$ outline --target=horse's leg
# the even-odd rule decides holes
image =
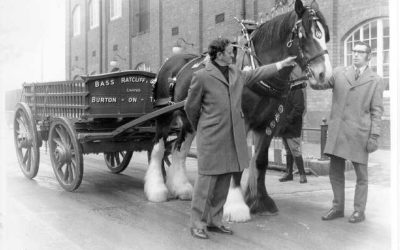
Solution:
[[[242,172],[237,172],[232,175],[230,187],[227,199],[223,209],[224,214],[223,216],[224,220],[234,222],[243,222],[248,221],[251,219],[249,207],[247,205],[244,200],[243,193],[241,188],[241,184]]]
[[[171,121],[172,117],[164,117],[157,120],[155,141],[151,152],[150,161],[145,177],[144,191],[149,201],[156,202],[162,202],[167,200],[168,196],[168,190],[164,182],[164,179],[162,171],[162,162],[164,157],[165,149],[165,144],[169,129],[169,125]]]
[[[250,165],[249,174],[249,178],[248,187],[246,191],[246,201],[250,208],[251,213],[277,214],[278,209],[275,203],[269,195],[268,195],[265,184],[265,177],[266,171],[268,164],[268,150],[273,136],[268,136],[263,133],[256,133],[256,145],[255,154],[252,159]]]
[[[187,176],[186,169],[186,158],[190,149],[192,142],[194,138],[195,134],[191,129],[189,123],[184,121],[181,132],[176,142],[172,147],[171,156],[172,154],[172,164],[167,170],[167,177],[166,182],[168,189],[173,196],[178,198],[182,200],[191,200],[193,191],[193,187],[189,181]]]

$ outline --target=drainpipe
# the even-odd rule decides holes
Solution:
[[[159,46],[159,66],[160,68],[163,64],[163,7],[162,0],[159,0],[158,4],[159,6]]]
[[[104,1],[99,1],[99,38],[99,73],[103,73],[103,4],[102,2]]]
[[[240,15],[241,19],[246,19],[246,0],[241,0],[240,5]]]
[[[128,24],[129,30],[129,40],[128,38],[129,46],[128,44],[129,52],[129,69],[132,69],[132,46],[133,28],[133,8],[132,1],[129,1],[129,26]]]
[[[84,35],[85,43],[85,48],[84,46],[85,53],[85,74],[87,75],[89,74],[88,69],[88,41],[89,23],[89,15],[85,15],[85,24],[84,28],[85,36]],[[88,3],[89,2],[85,1],[85,13],[88,13]]]
[[[201,0],[199,0],[199,54],[202,54],[203,52],[203,1]]]

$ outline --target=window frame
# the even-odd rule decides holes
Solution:
[[[99,27],[99,15],[100,9],[99,1],[101,0],[90,0],[89,3],[89,28],[92,29]]]
[[[112,21],[122,17],[122,0],[110,0],[109,5],[110,3],[110,21]]]
[[[72,33],[73,37],[79,36],[81,33],[81,9],[80,5],[76,5],[73,9],[72,14]]]
[[[348,66],[352,64],[352,55],[351,49],[356,41],[368,41],[370,45],[376,42],[376,48],[372,47],[372,54],[373,56],[369,64],[379,76],[381,76],[387,83],[385,91],[386,96],[390,88],[389,84],[390,80],[390,58],[388,58],[387,62],[384,62],[385,51],[389,56],[390,52],[390,43],[389,41],[388,48],[384,48],[384,40],[386,37],[390,42],[390,34],[389,17],[383,17],[375,18],[359,24],[343,39],[343,45],[344,65]],[[389,34],[384,34],[385,22],[389,30]],[[384,69],[386,66],[388,69],[388,73],[384,75]],[[371,63],[375,63],[372,66]],[[376,30],[374,33],[375,28],[376,26]]]

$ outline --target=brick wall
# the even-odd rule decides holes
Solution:
[[[108,1],[103,1],[103,26],[103,32],[100,36],[100,28],[87,31],[87,49],[85,39],[85,0],[69,0],[67,4],[67,11],[71,13],[75,4],[80,4],[82,13],[81,35],[68,39],[70,19],[71,15],[67,13],[66,42],[66,52],[67,80],[74,75],[101,71],[100,58],[100,37],[103,37],[103,71],[110,71],[109,64],[111,60],[117,60],[121,69],[133,69],[140,63],[145,63],[150,66],[153,72],[157,72],[162,63],[172,55],[172,47],[176,45],[180,37],[195,45],[191,46],[182,42],[178,42],[187,52],[194,53],[206,51],[208,43],[216,37],[221,36],[234,40],[240,33],[240,27],[232,17],[241,18],[242,10],[242,2],[234,0],[150,0],[150,28],[148,33],[137,34],[137,1],[129,0],[122,0],[123,8],[122,18],[109,22],[107,18],[109,16],[107,7]],[[354,28],[363,22],[377,17],[388,16],[388,0],[318,0],[319,8],[324,15],[330,30],[331,41],[327,44],[332,67],[336,67],[343,64],[343,40]],[[304,120],[304,128],[318,128],[323,118],[329,118],[331,102],[331,91],[315,91],[307,87],[307,113]],[[275,1],[245,0],[245,18],[250,19],[265,19],[266,13],[270,13]],[[224,13],[224,21],[216,25],[215,16]],[[178,27],[179,31],[178,35],[172,35],[172,27]],[[118,45],[118,51],[113,50],[113,45]],[[386,145],[389,139],[387,138],[382,140]],[[129,42],[132,49],[129,57]],[[93,50],[97,51],[96,56],[92,56]],[[88,62],[84,62],[87,54]],[[388,128],[388,123],[383,127]],[[128,37],[131,32],[132,38]],[[69,72],[70,67],[74,69]],[[74,60],[77,55],[78,60]]]
[[[70,39],[71,46],[71,50],[69,54],[70,58],[71,65],[70,66],[71,69],[69,77],[67,74],[67,80],[70,76],[72,80],[75,76],[85,74],[85,30],[86,25],[85,20],[85,15],[86,11],[85,7],[85,0],[70,0],[71,12],[71,16],[75,6],[80,5],[81,14],[80,31],[81,31],[79,35],[73,36],[71,31],[71,41]]]
[[[122,17],[112,20],[108,17],[105,21],[107,28],[108,32],[107,37],[107,41],[105,45],[105,49],[107,50],[106,64],[108,68],[108,72],[112,70],[112,66],[110,66],[110,61],[115,61],[118,63],[118,67],[122,70],[129,70],[129,0],[122,0]]]
[[[162,61],[171,56],[172,54],[172,48],[176,45],[181,46],[185,52],[192,53],[199,53],[200,49],[199,47],[200,43],[199,30],[199,10],[201,1],[193,0],[163,0],[163,14],[162,19],[163,30],[162,34],[163,38],[163,50]],[[172,28],[178,27],[178,34],[172,36]],[[178,38],[184,39],[188,43],[194,44],[193,46],[187,44]],[[181,10],[185,10],[183,14]]]

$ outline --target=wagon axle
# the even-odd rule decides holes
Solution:
[[[28,148],[32,147],[32,140],[27,133],[23,133],[19,135],[17,139],[17,147],[20,149],[24,148]]]
[[[60,163],[61,165],[65,164],[63,163],[70,164],[72,160],[72,153],[71,151],[66,149],[66,148],[61,146],[57,146],[54,152],[54,156],[56,161]]]

